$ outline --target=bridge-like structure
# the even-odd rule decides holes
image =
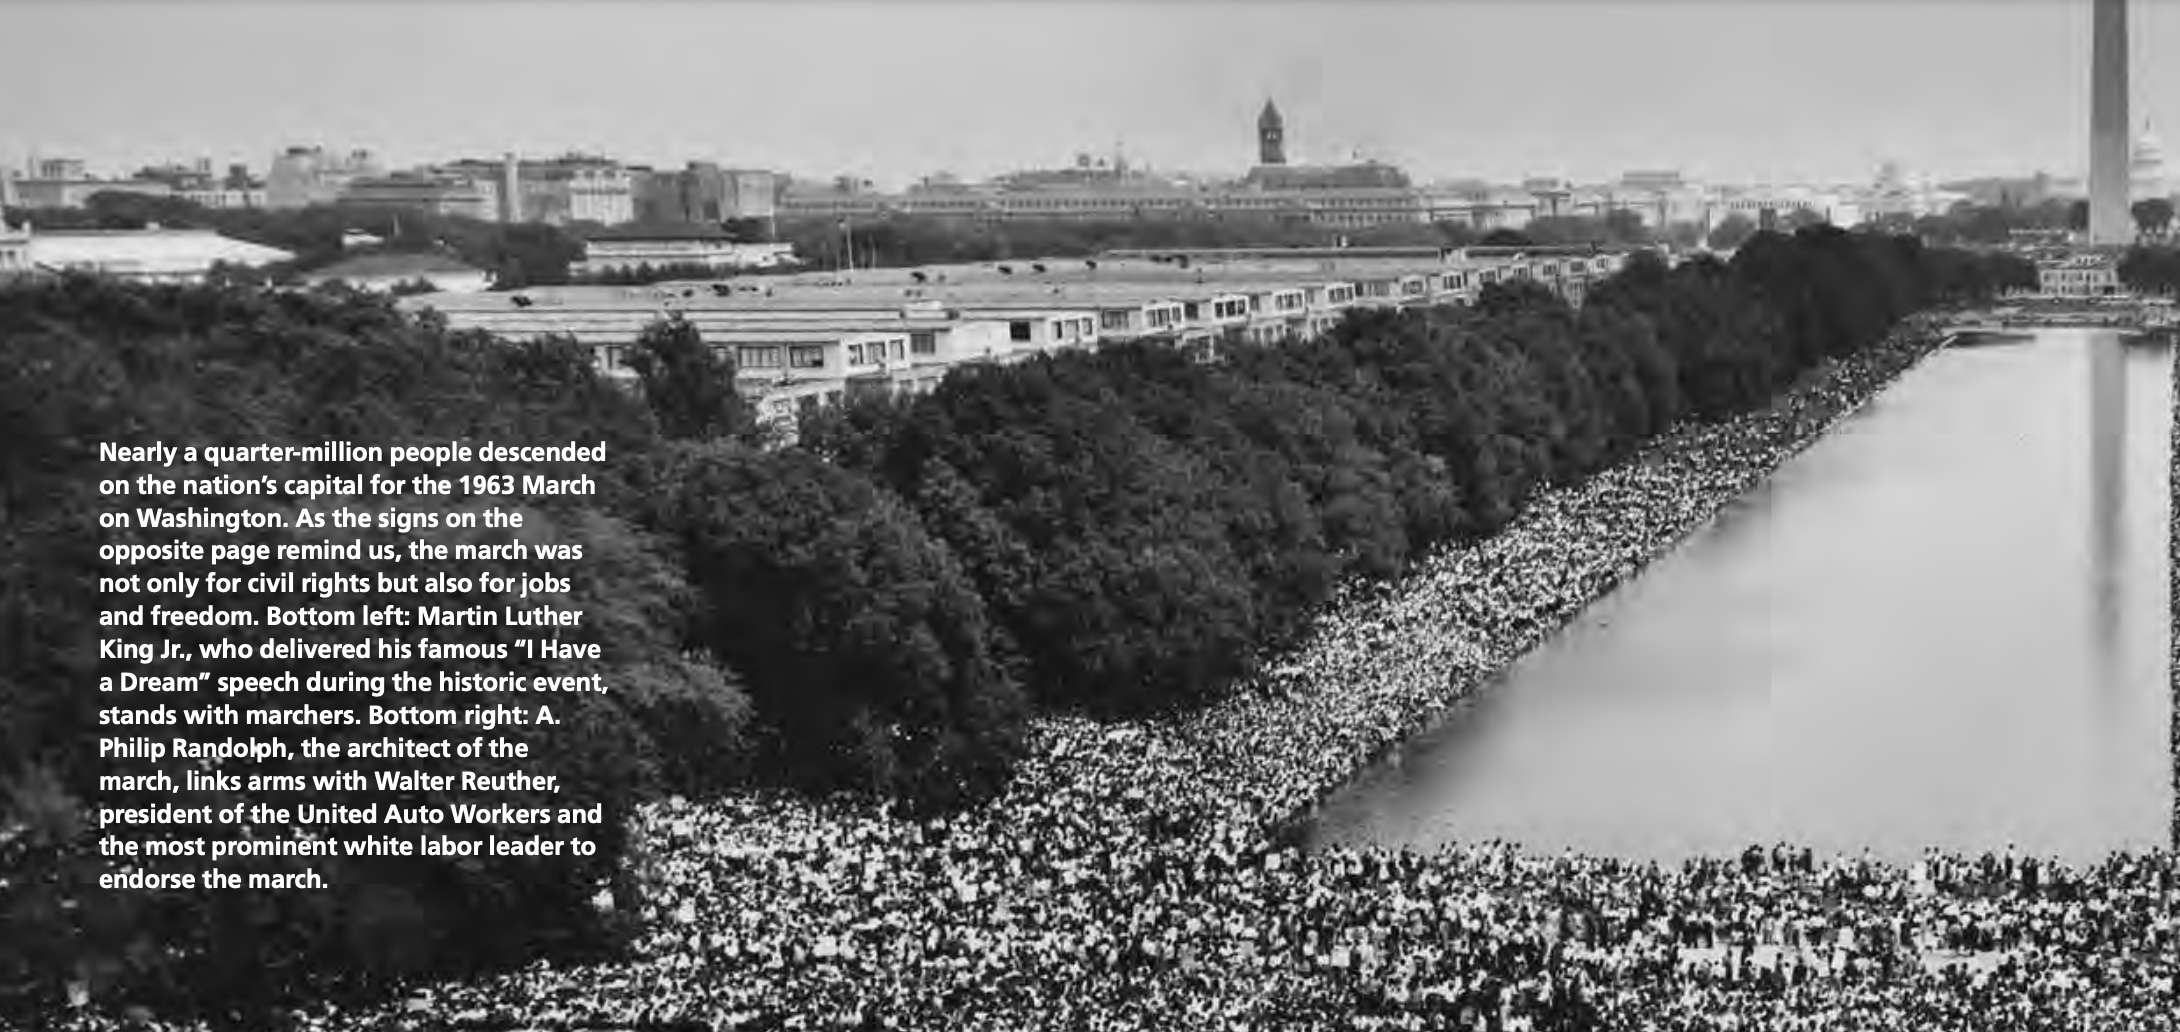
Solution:
[[[2076,305],[2036,305],[1998,308],[1953,314],[1940,323],[1941,332],[1960,334],[2006,334],[2041,328],[2083,327],[2115,329],[2145,335],[2169,336],[2180,332],[2180,310],[2169,304],[2124,301]]]

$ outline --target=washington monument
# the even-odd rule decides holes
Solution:
[[[2093,245],[2124,245],[2134,242],[2135,228],[2130,210],[2129,79],[2126,0],[2093,0],[2092,98],[2089,184],[2090,204],[2089,238]]]

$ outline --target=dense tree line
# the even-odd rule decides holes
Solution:
[[[571,343],[511,344],[398,315],[383,299],[206,288],[128,288],[75,278],[0,292],[0,637],[0,869],[23,874],[0,884],[0,994],[76,981],[102,1000],[225,1004],[324,984],[500,961],[611,931],[589,898],[616,878],[621,816],[647,794],[765,781],[890,795],[924,807],[974,800],[1003,784],[1034,708],[1149,714],[1217,699],[1298,631],[1344,578],[1395,576],[1435,544],[1495,533],[1542,487],[1578,481],[1685,419],[1716,420],[1761,404],[1814,365],[1870,345],[1914,308],[1989,297],[2011,273],[1999,260],[1820,227],[1750,238],[1729,264],[1706,258],[1671,268],[1645,252],[1575,309],[1533,282],[1492,286],[1472,308],[1355,311],[1320,341],[1232,347],[1212,366],[1140,344],[956,371],[931,395],[863,400],[806,418],[796,447],[765,441],[732,384],[734,368],[685,323],[660,323],[639,342],[636,392],[605,383]],[[606,441],[599,497],[528,505],[537,534],[585,546],[566,603],[585,609],[578,640],[598,642],[611,694],[555,704],[561,724],[515,728],[563,784],[552,805],[597,802],[610,816],[606,850],[580,863],[339,859],[330,893],[101,893],[91,806],[104,765],[82,746],[98,734],[97,614],[115,600],[97,593],[99,480],[134,475],[97,462],[97,442]],[[270,562],[264,571],[402,573],[397,564]],[[507,669],[522,663],[387,661],[362,672]],[[377,504],[439,514],[471,502],[406,498]],[[446,640],[501,641],[502,628],[460,628]],[[269,544],[322,536],[298,530],[244,532]],[[266,664],[233,659],[215,673],[264,673]],[[385,601],[364,596],[315,602],[332,609]]]
[[[0,1001],[44,1003],[70,985],[99,1002],[239,1008],[295,991],[512,959],[555,945],[609,940],[613,923],[590,900],[619,877],[623,816],[650,792],[707,790],[740,779],[750,704],[737,679],[694,644],[696,602],[670,552],[630,515],[660,432],[646,407],[595,375],[588,353],[562,345],[508,344],[406,318],[378,299],[206,288],[137,288],[73,276],[0,291],[0,588],[0,916]],[[602,484],[598,498],[501,500],[524,511],[523,542],[580,546],[582,558],[551,563],[572,584],[551,601],[584,614],[561,638],[600,646],[596,661],[450,659],[286,661],[235,658],[143,664],[101,659],[100,638],[167,637],[190,650],[210,639],[346,641],[381,632],[359,628],[101,628],[101,612],[150,605],[306,606],[349,614],[390,602],[522,607],[540,604],[478,587],[438,595],[306,594],[237,599],[101,593],[101,574],[205,573],[204,562],[154,561],[119,570],[99,557],[101,543],[407,543],[394,529],[100,529],[100,510],[132,510],[153,500],[101,494],[98,482],[142,475],[301,478],[388,472],[383,465],[280,463],[239,470],[100,462],[98,444],[319,444],[332,439],[372,445],[462,441],[605,443],[612,461],[586,470]],[[266,791],[243,788],[118,796],[98,791],[101,773],[148,773],[150,765],[99,760],[100,736],[263,736],[264,727],[101,726],[102,708],[225,703],[218,695],[148,697],[101,691],[101,679],[123,673],[259,676],[284,670],[371,675],[487,673],[601,675],[611,693],[477,697],[415,693],[234,696],[242,710],[309,704],[401,708],[494,702],[550,706],[557,723],[531,722],[494,731],[531,748],[526,761],[426,759],[392,765],[439,774],[520,769],[559,778],[558,791]],[[316,867],[330,890],[101,891],[96,805],[385,804],[442,806],[454,800],[602,809],[601,851],[586,858],[290,858],[223,863],[229,870],[277,872]],[[459,494],[304,498],[252,495],[170,496],[165,506],[282,513],[347,504],[364,511],[445,516],[484,504]],[[283,559],[276,555],[222,574],[427,575],[440,566],[365,558]],[[332,825],[311,830],[336,839],[367,833],[530,836],[535,826]],[[312,726],[322,740],[377,740],[393,730],[425,739],[469,740],[477,727],[376,727]],[[388,634],[499,647],[528,629],[459,626]],[[227,766],[229,773],[313,775],[385,764],[299,760]],[[570,466],[471,463],[434,472],[573,475]],[[229,829],[174,825],[120,829],[166,839],[231,838]],[[509,540],[513,531],[434,529],[417,536],[443,544]],[[144,860],[151,871],[194,872],[210,865],[201,858]],[[537,561],[500,560],[483,567],[504,576],[539,572]],[[250,826],[256,838],[290,838],[292,826]],[[159,765],[180,781],[189,760]]]
[[[591,285],[622,286],[636,286],[683,280],[712,280],[721,276],[721,270],[703,262],[678,262],[674,263],[641,263],[570,277],[570,282]]]
[[[2129,248],[2121,258],[2116,270],[2121,281],[2128,289],[2142,294],[2168,296],[2180,291],[2180,249],[2164,246],[2138,246]]]
[[[2050,198],[2031,204],[1985,204],[1963,201],[1945,211],[1918,216],[1891,214],[1872,219],[1872,227],[1885,232],[1913,234],[1934,245],[2002,245],[2013,241],[2020,233],[2060,233],[2086,229],[2088,222],[2087,201]]]
[[[1394,573],[1438,540],[1493,533],[1539,488],[1585,476],[1682,418],[1718,419],[1749,408],[1813,365],[1872,344],[1905,313],[1938,300],[1988,297],[1997,285],[1982,258],[1926,251],[1916,241],[1820,228],[1752,237],[1729,266],[1705,259],[1670,270],[1648,255],[1596,290],[1578,312],[1534,284],[1492,288],[1473,309],[1354,313],[1327,341],[1235,350],[1219,366],[1200,366],[1159,348],[1124,347],[955,374],[932,396],[854,405],[807,421],[802,445],[910,500],[930,533],[955,552],[986,603],[997,642],[1042,703],[1136,712],[1214,698],[1294,629],[1344,575]]]

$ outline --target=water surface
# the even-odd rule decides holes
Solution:
[[[1927,844],[1974,851],[2007,846],[2086,862],[2113,850],[2164,846],[2171,813],[2168,656],[2169,348],[2123,343],[2108,331],[2048,330],[2024,344],[1952,350],[1932,357],[1633,582],[1597,604],[1440,726],[1329,800],[1312,834],[1314,842],[1418,846],[1493,839],[1661,861],[1780,840],[1909,860]]]

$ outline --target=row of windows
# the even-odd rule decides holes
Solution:
[[[902,340],[872,342],[864,344],[852,344],[848,346],[848,364],[852,366],[882,363],[889,354],[896,361],[905,359],[907,342]]]
[[[904,198],[882,202],[808,199],[789,200],[782,205],[783,214],[811,216],[879,216],[890,210],[905,214],[1048,213],[1104,213],[1191,208],[1213,211],[1289,211],[1331,224],[1370,225],[1387,218],[1418,217],[1425,209],[1412,197],[1314,197],[1310,198],[1229,196],[1207,198],[1109,197]]]
[[[779,346],[742,346],[733,351],[740,369],[779,369],[784,362],[793,369],[821,369],[826,367],[824,345],[799,345],[783,348]],[[908,340],[849,345],[846,362],[851,366],[878,364],[889,354],[898,361],[910,354],[933,357],[938,351],[935,331],[916,331]],[[1051,320],[1052,340],[1079,341],[1091,336],[1096,324],[1108,330],[1125,330],[1130,322],[1128,311],[1106,311],[1095,319],[1087,316]],[[1169,329],[1183,321],[1201,318],[1201,305],[1191,302],[1144,309],[1146,326],[1153,331]],[[1324,291],[1329,305],[1351,304],[1358,296],[1389,298],[1395,290],[1393,281],[1375,281],[1358,286],[1342,284]],[[1259,297],[1221,300],[1212,303],[1213,319],[1237,318],[1258,309]],[[2110,270],[2046,270],[2045,278],[2072,281],[2112,278]],[[1476,274],[1479,285],[1488,285],[1504,277],[1529,278],[1531,268],[1484,269]],[[610,345],[600,348],[601,365],[610,371],[625,367],[627,358],[625,346]],[[1272,296],[1275,310],[1289,312],[1304,308],[1302,291],[1283,291]],[[1013,320],[1009,326],[1009,339],[1022,344],[1034,341],[1034,320]],[[1410,277],[1397,282],[1401,297],[1420,296],[1429,290],[1428,280]],[[1448,274],[1441,281],[1444,292],[1458,292],[1467,288],[1467,276]],[[1542,263],[1538,268],[1551,271],[1553,263]],[[727,353],[723,346],[713,350],[722,356]],[[1600,267],[1609,260],[1596,259]]]

